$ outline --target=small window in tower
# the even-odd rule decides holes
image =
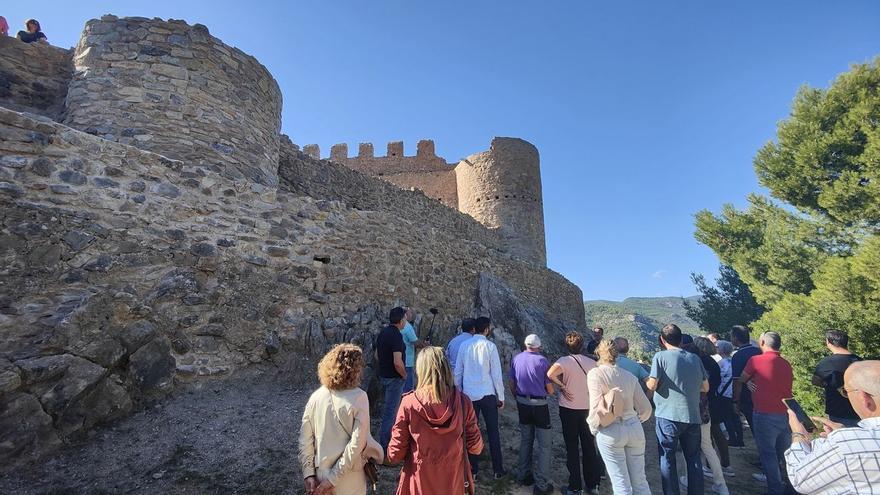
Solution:
[[[482,198],[476,198],[476,202],[480,202],[480,199]]]
[[[504,195],[504,196],[506,199],[509,198],[509,195]]]
[[[499,196],[495,196],[495,199],[498,200],[499,198]]]

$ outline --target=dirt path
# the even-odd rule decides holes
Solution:
[[[151,493],[202,494],[212,493],[285,494],[302,493],[296,458],[296,435],[303,407],[313,386],[309,377],[296,373],[280,373],[272,367],[255,367],[225,380],[185,385],[171,398],[121,421],[94,430],[90,437],[41,462],[25,466],[0,468],[0,493],[29,494],[117,493],[144,494]],[[732,492],[738,495],[763,493],[763,487],[750,479],[755,470],[749,463],[757,458],[749,437],[749,448],[732,455],[737,476],[727,481]],[[514,472],[519,439],[515,408],[508,404],[502,413],[502,437],[507,471]],[[564,447],[560,436],[554,436],[552,450],[552,480],[557,489],[567,481]],[[652,489],[660,494],[656,447],[652,422],[645,425],[648,436],[647,470]],[[478,485],[478,494],[531,494],[531,490],[516,486],[511,478]],[[380,494],[394,494],[398,471],[383,467]],[[554,403],[552,410],[555,431],[560,431]],[[601,494],[612,494],[607,482],[603,483]]]

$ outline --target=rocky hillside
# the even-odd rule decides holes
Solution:
[[[666,323],[674,323],[687,333],[699,334],[698,324],[686,316],[683,306],[684,297],[634,297],[620,301],[593,300],[584,302],[586,319],[588,326],[599,325],[603,327],[607,336],[625,336],[630,340],[632,349],[648,353],[657,349],[657,334]],[[698,296],[685,298],[689,301],[696,301]]]

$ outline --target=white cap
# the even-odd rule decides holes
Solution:
[[[537,348],[541,348],[541,341],[539,337],[535,334],[529,334],[525,339],[524,343],[526,347]]]

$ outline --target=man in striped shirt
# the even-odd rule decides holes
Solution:
[[[824,427],[820,438],[813,439],[793,413],[789,411],[789,420],[792,431],[792,445],[785,453],[788,475],[793,487],[800,493],[820,495],[880,495],[880,361],[864,361],[851,364],[844,374],[844,385],[839,392],[846,396],[861,419],[857,427],[847,428],[823,418],[812,418]]]

